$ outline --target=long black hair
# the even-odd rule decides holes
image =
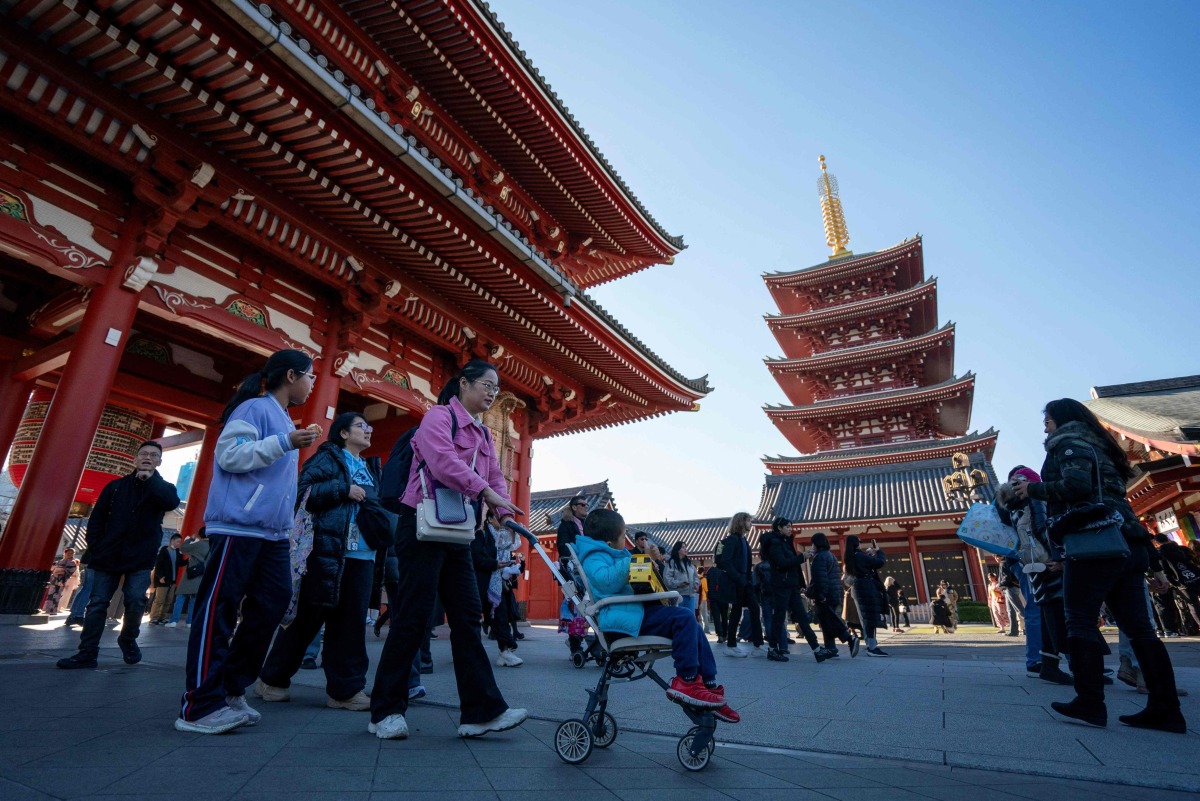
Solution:
[[[461,378],[473,383],[489,371],[495,372],[499,377],[499,370],[493,365],[481,359],[473,359],[465,365],[448,381],[439,394],[437,401],[438,405],[448,405],[451,399],[459,396]]]
[[[691,563],[690,557],[686,556],[680,557],[680,551],[686,545],[683,540],[679,540],[672,547],[669,558],[676,570],[684,570],[684,566]]]
[[[311,369],[313,362],[309,356],[299,350],[285,349],[272,354],[261,369],[247,376],[241,383],[236,392],[223,411],[219,421],[222,427],[239,405],[246,401],[277,389],[286,381],[288,370],[294,371],[298,374],[307,372]]]
[[[812,535],[811,541],[814,548],[819,551],[829,551],[831,548],[826,534],[822,532],[817,532]]]
[[[1095,434],[1102,443],[1104,452],[1113,463],[1121,477],[1127,481],[1133,476],[1133,470],[1129,465],[1127,456],[1112,436],[1101,424],[1093,412],[1080,402],[1071,398],[1063,398],[1046,403],[1043,413],[1051,418],[1058,427],[1070,422],[1079,422]]]
[[[845,540],[845,545],[846,549],[843,558],[843,564],[845,571],[848,575],[857,576],[857,568],[854,562],[854,556],[858,551],[860,543],[860,538],[855,535],[850,535]]]
[[[345,447],[346,438],[341,437],[343,433],[348,432],[356,419],[365,419],[361,413],[350,411],[340,413],[331,425],[328,435],[328,441],[332,442],[340,447]]]

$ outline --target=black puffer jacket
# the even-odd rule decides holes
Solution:
[[[149,570],[154,566],[163,537],[162,522],[165,513],[177,507],[179,500],[175,485],[165,481],[156,470],[147,480],[137,480],[135,471],[111,482],[101,491],[87,524],[88,566],[105,571],[122,572]]]
[[[806,585],[801,568],[805,560],[803,555],[795,550],[793,537],[784,535],[773,530],[762,535],[759,546],[761,558],[770,565],[770,590],[775,591],[794,589],[803,589]]]
[[[817,550],[812,560],[811,575],[812,583],[810,597],[834,609],[838,609],[844,597],[844,590],[841,578],[842,574],[842,568],[830,550]]]
[[[302,466],[299,478],[297,498],[302,499],[308,491],[308,498],[305,507],[313,516],[313,549],[307,560],[307,573],[301,581],[300,602],[313,606],[330,607],[338,604],[345,559],[345,553],[352,513],[357,503],[349,498],[351,478],[341,454],[341,447],[326,441]],[[374,486],[363,487],[369,497],[377,497],[378,477]]]
[[[886,613],[886,603],[880,588],[876,571],[884,565],[885,559],[882,553],[871,555],[857,549],[853,555],[853,563],[855,579],[853,592],[858,605],[860,616],[865,621],[878,619]]]
[[[725,576],[731,592],[737,597],[742,595],[751,585],[751,572],[752,568],[751,547],[746,538],[740,534],[730,533],[720,541],[717,547],[714,560]],[[731,599],[730,603],[736,603]]]

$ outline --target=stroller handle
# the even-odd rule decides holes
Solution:
[[[509,516],[502,524],[507,527],[527,540],[533,546],[539,544],[537,537],[525,527]]]

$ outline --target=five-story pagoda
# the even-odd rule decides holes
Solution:
[[[952,453],[967,453],[971,465],[988,472],[998,432],[968,433],[975,377],[954,374],[954,323],[938,324],[936,278],[925,278],[922,241],[919,236],[880,251],[857,256],[846,248],[849,240],[835,177],[827,172],[823,155],[818,185],[831,259],[806,269],[763,276],[780,313],[765,318],[785,357],[764,360],[791,404],[764,406],[768,417],[802,456],[763,458],[769,472],[758,517],[788,516],[800,532],[827,531],[835,541],[850,534],[878,541],[888,555],[886,574],[895,576],[912,602],[928,602],[929,588],[946,579],[964,595],[981,597],[982,575],[977,561],[953,534],[966,509],[965,501],[946,498],[942,485]]]

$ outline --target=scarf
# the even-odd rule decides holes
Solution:
[[[487,523],[487,530],[494,539],[496,550],[496,558],[498,563],[512,560],[512,549],[516,543],[516,534],[506,527],[495,528]],[[487,592],[487,599],[491,605],[493,618],[502,598],[503,582],[502,573],[504,569],[499,566],[490,574]]]

